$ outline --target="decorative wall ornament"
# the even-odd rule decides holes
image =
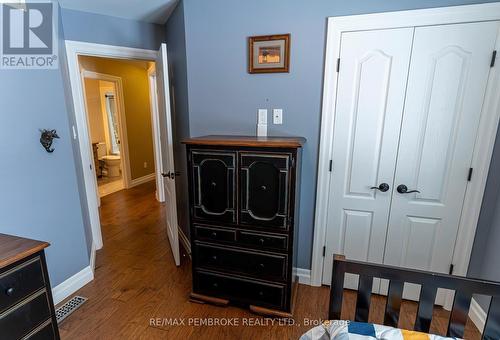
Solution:
[[[55,149],[51,148],[53,141],[54,138],[60,138],[57,134],[56,130],[54,129],[52,130],[42,129],[40,130],[41,134],[40,141],[41,144],[45,149],[48,153],[52,153]]]
[[[282,34],[280,35],[254,36],[248,38],[248,48],[249,58],[248,73],[276,73],[289,72],[290,52],[290,34]]]

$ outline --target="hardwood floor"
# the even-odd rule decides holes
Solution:
[[[183,253],[180,268],[174,266],[164,224],[165,209],[154,198],[154,181],[128,190],[123,190],[102,198],[101,214],[104,248],[97,253],[95,279],[76,293],[89,298],[87,302],[59,326],[62,339],[271,339],[297,339],[317,322],[327,316],[329,288],[300,285],[296,304],[294,323],[290,325],[257,316],[244,309],[233,307],[220,307],[188,302],[191,285],[190,257]],[[416,311],[416,304],[412,302],[403,302],[400,327],[411,328]],[[448,312],[436,307],[431,332],[441,334],[446,331]],[[370,311],[371,321],[382,323],[385,301],[383,297],[375,296]],[[344,299],[343,318],[352,318],[354,314],[355,294],[347,290]],[[465,339],[480,339],[480,334],[469,320],[466,329]],[[206,320],[214,322],[231,322],[239,325],[212,326],[192,324]]]

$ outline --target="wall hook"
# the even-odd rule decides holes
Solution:
[[[43,146],[48,153],[52,153],[55,149],[51,148],[53,141],[54,138],[60,138],[57,134],[57,133],[55,129],[51,130],[44,129],[40,129],[41,134],[40,141],[41,145]]]

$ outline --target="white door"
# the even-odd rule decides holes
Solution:
[[[389,221],[384,263],[399,266],[445,273],[449,271],[451,263],[468,180],[468,176],[490,68],[490,62],[499,26],[497,21],[451,25],[420,27],[415,29],[413,48],[394,184],[392,188],[392,204]],[[417,298],[419,289],[413,286],[405,291],[406,298]],[[413,193],[400,193],[397,188],[404,184],[408,190],[419,190]]]
[[[180,263],[177,212],[176,202],[175,179],[175,171],[173,149],[173,135],[170,102],[169,83],[167,53],[167,45],[163,43],[160,48],[156,65],[157,93],[158,101],[160,145],[161,151],[161,171],[164,177],[163,181],[164,185],[166,216],[167,231],[175,263],[178,267]]]
[[[412,44],[413,28],[342,33],[338,89],[334,127],[333,156],[333,169],[330,187],[325,257],[322,283],[330,285],[333,253],[343,254],[349,259],[381,263],[383,259],[398,142],[404,102],[405,90]],[[346,287],[357,288],[357,278],[349,277],[346,281]],[[383,191],[371,188],[380,186]],[[383,182],[389,187],[384,189]],[[376,282],[374,289],[378,288]]]

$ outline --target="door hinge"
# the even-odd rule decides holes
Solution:
[[[323,250],[322,256],[325,257],[326,253],[326,245],[325,247],[324,245]]]
[[[292,157],[291,162],[291,168],[294,168],[295,166],[295,159],[296,158]]]
[[[494,67],[495,64],[497,51],[495,49],[492,54],[491,60],[490,63],[490,67]]]
[[[340,67],[340,58],[337,58],[336,71],[338,74]]]
[[[467,181],[471,181],[472,176],[473,172],[473,168],[469,168],[468,177],[467,176]]]
[[[330,160],[329,163],[329,172],[332,172],[333,168],[333,160]]]
[[[453,264],[450,264],[449,273],[449,275],[452,275],[453,274],[454,266]]]
[[[89,164],[90,170],[93,170],[92,165],[93,164]]]

